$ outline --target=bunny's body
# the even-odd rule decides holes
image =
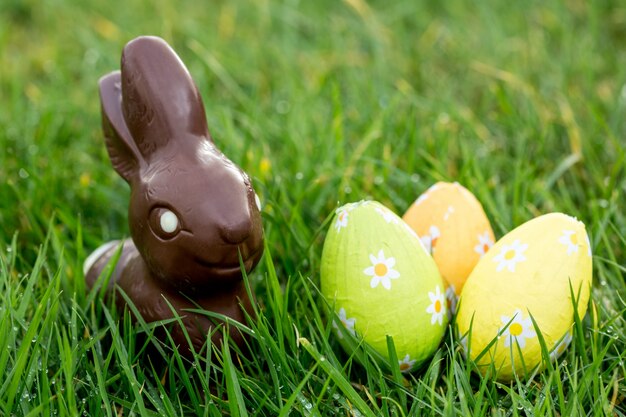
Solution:
[[[121,254],[106,292],[114,295],[119,305],[124,305],[124,299],[115,292],[116,287],[123,289],[146,322],[173,318],[172,306],[182,318],[193,345],[198,350],[205,342],[215,322],[205,316],[187,310],[200,308],[228,316],[238,321],[244,321],[243,309],[250,310],[250,301],[243,285],[240,258],[247,272],[258,263],[263,251],[263,234],[257,198],[247,176],[217,149],[209,136],[202,102],[196,87],[185,67],[173,50],[160,38],[140,37],[126,45],[122,57],[122,70],[103,77],[100,81],[103,127],[108,151],[114,168],[131,186],[129,222],[132,239],[124,241]],[[86,279],[89,286],[93,286],[103,269],[116,252],[118,245],[110,245],[95,253],[86,263]],[[179,326],[171,331],[175,340],[179,345],[187,345],[182,330]],[[231,337],[240,342],[242,336],[231,328]],[[214,332],[212,341],[219,342],[222,332]]]
[[[222,288],[214,287],[209,291],[179,291],[164,287],[160,281],[156,281],[130,238],[122,242],[113,242],[103,254],[99,256],[86,275],[88,286],[93,286],[102,271],[118,250],[118,244],[122,244],[122,251],[106,292],[113,295],[116,287],[122,288],[144,320],[149,323],[173,317],[172,308],[176,310],[182,319],[189,337],[197,351],[202,348],[214,324],[210,317],[188,312],[192,310],[202,309],[227,316],[239,322],[246,322],[240,304],[251,313],[250,301],[242,281]],[[180,326],[173,326],[170,331],[173,338],[179,345],[186,346],[185,337]],[[229,337],[239,345],[243,341],[240,332],[231,326]],[[117,294],[115,301],[122,310],[125,306],[124,298]],[[213,343],[219,343],[223,334],[219,331],[214,333],[212,339]]]

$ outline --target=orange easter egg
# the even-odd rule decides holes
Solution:
[[[465,282],[471,272],[480,259],[494,243],[494,235],[488,219],[480,203],[472,193],[458,183],[437,182],[416,200],[403,216],[403,220],[416,232],[432,255],[443,277],[449,285],[448,296],[454,310],[455,299],[460,293]]]

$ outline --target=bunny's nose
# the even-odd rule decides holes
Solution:
[[[250,219],[246,219],[246,220],[234,225],[229,225],[222,227],[220,235],[225,242],[231,244],[238,244],[246,240],[250,235],[252,225]]]

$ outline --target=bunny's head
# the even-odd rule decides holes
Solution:
[[[108,153],[115,169],[131,186],[129,221],[132,238],[148,267],[158,279],[179,288],[225,285],[241,280],[240,255],[247,272],[255,266],[263,253],[263,233],[257,197],[246,174],[216,148],[208,132],[203,103],[195,84],[183,63],[164,40],[154,37],[141,37],[127,43],[122,55],[121,72],[113,72],[99,80],[104,132]]]

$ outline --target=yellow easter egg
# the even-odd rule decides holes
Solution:
[[[508,381],[513,379],[515,374],[522,378],[542,363],[541,348],[537,334],[537,328],[543,337],[552,358],[558,356],[572,339],[571,333],[574,321],[574,304],[581,319],[586,312],[592,280],[592,261],[590,243],[583,223],[572,217],[559,213],[544,215],[524,223],[500,239],[479,262],[466,282],[460,298],[456,322],[462,345],[471,359],[475,360],[481,373],[485,374],[493,366],[499,380]],[[489,351],[480,358],[479,354],[489,347]],[[571,296],[572,291],[575,295],[576,303]]]
[[[411,206],[404,215],[403,219],[420,237],[425,245],[430,251],[443,277],[451,287],[447,294],[454,307],[456,299],[453,297],[460,294],[467,278],[481,257],[487,252],[494,242],[494,235],[488,219],[480,203],[471,192],[464,187],[457,183],[438,182],[421,195]]]
[[[346,205],[337,209],[325,240],[321,261],[321,291],[335,312],[333,327],[343,347],[351,354],[355,344],[348,343],[353,339],[361,340],[379,356],[374,356],[405,372],[415,369],[432,355],[442,340],[448,322],[444,292],[444,284],[436,265],[421,243],[417,235],[395,214],[378,202],[366,201]],[[387,340],[388,335],[393,338],[398,364],[390,363]]]

